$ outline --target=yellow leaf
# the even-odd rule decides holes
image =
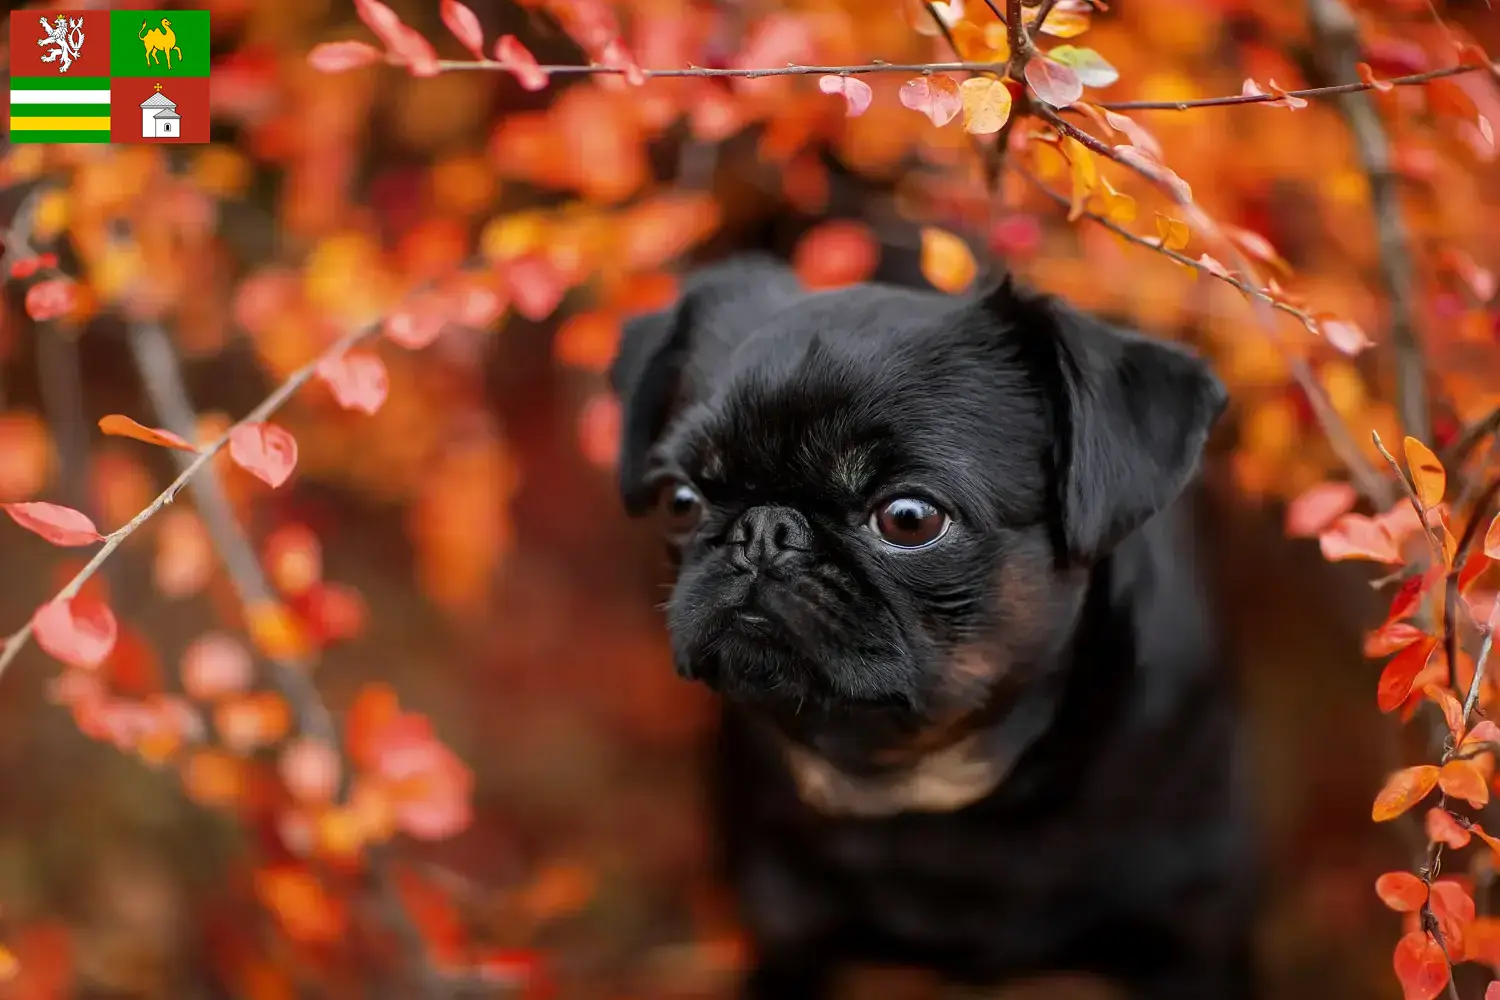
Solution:
[[[1408,468],[1419,500],[1425,509],[1431,509],[1441,502],[1446,489],[1446,472],[1441,462],[1427,446],[1414,437],[1406,436],[1404,445]]]
[[[1163,248],[1176,251],[1182,251],[1187,245],[1191,236],[1191,231],[1186,223],[1157,212],[1156,217],[1156,226]]]
[[[1118,192],[1101,175],[1099,186],[1090,199],[1090,208],[1096,214],[1122,225],[1133,222],[1137,216],[1137,203],[1132,197]]]
[[[962,61],[983,63],[988,62],[998,63],[1007,61],[1010,54],[1005,25],[997,21],[988,21],[983,28],[969,21],[961,21],[952,28],[953,43]]]
[[[960,86],[965,131],[974,134],[985,134],[997,132],[1004,126],[1010,117],[1012,106],[1012,95],[1004,82],[991,77],[975,77],[964,81]]]
[[[35,236],[45,242],[50,241],[67,227],[71,216],[71,201],[68,191],[61,189],[52,189],[39,197],[33,215],[32,229]]]
[[[1067,162],[1054,144],[1046,142],[1030,142],[1027,147],[1031,151],[1033,169],[1041,180],[1054,180],[1064,175],[1068,169]]]
[[[923,276],[938,289],[951,293],[960,292],[971,284],[977,273],[977,264],[967,244],[958,237],[944,230],[933,227],[924,227],[921,232],[920,268]]]
[[[1059,10],[1053,10],[1043,24],[1042,33],[1059,38],[1073,38],[1086,32],[1090,26],[1090,19],[1086,12]]]
[[[1082,215],[1089,196],[1095,189],[1099,180],[1097,165],[1091,152],[1080,142],[1070,136],[1064,136],[1061,142],[1061,149],[1070,163],[1072,184],[1069,221],[1074,221]]]
[[[542,247],[548,232],[548,221],[538,212],[525,212],[494,218],[484,228],[479,239],[480,249],[484,256],[493,261],[506,261]]]

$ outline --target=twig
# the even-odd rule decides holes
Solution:
[[[1357,489],[1383,507],[1388,505],[1389,488],[1387,483],[1366,461],[1348,428],[1332,405],[1313,371],[1302,359],[1288,355],[1287,360],[1290,373],[1307,398],[1316,418],[1335,452],[1348,469]],[[1104,217],[1085,211],[1082,215],[1131,243],[1148,248],[1200,273],[1209,275],[1230,285],[1246,295],[1260,300],[1270,307],[1296,317],[1311,329],[1312,316],[1225,272],[1220,272],[1148,238],[1140,236]],[[1066,208],[1071,204],[1067,197],[1050,189],[1032,173],[1023,169],[1021,173],[1049,198]]]
[[[1007,0],[1007,15],[1006,19],[1007,37],[1010,53],[1007,72],[1013,79],[1024,82],[1024,72],[1026,65],[1035,53],[1035,48],[1023,21],[1021,0]],[[1031,88],[1027,87],[1026,92],[1029,96]]]
[[[217,476],[210,468],[190,483],[198,509],[242,606],[248,608],[275,598],[251,543],[236,518]],[[157,324],[140,324],[131,329],[130,346],[144,384],[159,419],[166,428],[186,438],[192,435],[198,418],[186,391],[180,364],[166,331]],[[337,728],[312,679],[312,664],[286,654],[270,659],[273,683],[296,711],[301,732],[337,747],[339,743]],[[399,939],[411,970],[422,983],[422,996],[435,999],[441,982],[429,967],[421,936],[406,910],[382,855],[367,874],[383,919]],[[370,331],[362,328],[346,336],[323,355],[338,356]],[[173,450],[183,475],[202,466],[202,458]]]
[[[108,558],[144,523],[173,501],[179,491],[197,476],[224,447],[235,429],[246,424],[262,422],[282,407],[288,399],[312,378],[319,363],[343,353],[373,332],[372,328],[365,327],[350,332],[328,347],[324,352],[295,372],[260,404],[190,459],[175,480],[144,509],[126,524],[107,536],[103,545],[88,562],[52,600],[74,599]],[[30,639],[33,627],[29,621],[7,639],[0,653],[0,677]]]
[[[1040,32],[1044,23],[1056,5],[1059,0],[1044,0],[1039,7],[1035,18],[1032,25],[1033,32]]]
[[[1487,437],[1500,429],[1500,408],[1497,408],[1464,430],[1458,439],[1443,453],[1442,460],[1445,467],[1451,472],[1465,464],[1474,448]]]
[[[784,67],[726,68],[693,66],[673,68],[638,70],[645,79],[687,78],[757,78],[804,75],[861,75],[893,72],[923,74],[948,72],[1005,73],[1012,63],[964,62],[893,63],[874,61],[866,64],[822,65],[790,64]],[[1146,110],[1184,111],[1193,109],[1264,103],[1283,100],[1286,95],[1310,100],[1374,90],[1375,84],[1360,82],[1290,91],[1280,94],[1232,95],[1183,101],[1140,101],[1100,102],[1097,107],[1115,111]],[[1468,63],[1379,81],[1397,87],[1422,85],[1433,80],[1480,71],[1496,72],[1500,65]],[[621,67],[600,65],[551,64],[537,67],[547,75],[622,75],[630,70]],[[439,71],[503,72],[508,70],[506,64],[492,60],[438,60]],[[1024,51],[1035,51],[1028,36]],[[391,65],[404,65],[393,57],[386,61]],[[1017,51],[1012,44],[1012,60]]]
[[[1397,409],[1407,434],[1425,442],[1431,439],[1431,425],[1426,386],[1426,371],[1418,335],[1413,304],[1413,269],[1409,240],[1403,219],[1389,141],[1375,103],[1367,94],[1351,91],[1340,98],[1363,169],[1368,177],[1377,232],[1380,270],[1390,309],[1391,340],[1395,356]],[[1358,21],[1342,0],[1308,0],[1309,17],[1328,73],[1336,82],[1349,83],[1358,80],[1359,40]]]

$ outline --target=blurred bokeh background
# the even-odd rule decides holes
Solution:
[[[391,312],[417,287],[493,289],[506,307],[498,320],[451,322],[425,351],[379,341],[390,398],[375,416],[341,410],[320,383],[305,388],[276,417],[301,445],[296,475],[275,491],[220,459],[212,464],[271,581],[316,649],[312,679],[335,716],[384,681],[472,770],[472,816],[446,840],[399,836],[379,856],[387,891],[312,854],[329,896],[268,893],[258,870],[300,856],[267,751],[244,754],[232,793],[80,726],[58,687],[59,665],[33,645],[0,678],[0,939],[20,962],[3,998],[375,996],[389,907],[404,905],[429,940],[482,966],[466,995],[589,998],[729,997],[743,949],[713,870],[701,772],[713,705],[673,674],[658,609],[667,573],[651,530],[620,513],[611,473],[616,415],[602,376],[623,317],[669,300],[679,267],[744,247],[787,255],[810,284],[922,279],[921,226],[941,225],[1039,285],[1210,352],[1236,397],[1206,470],[1213,506],[1206,551],[1230,626],[1254,750],[1265,893],[1259,945],[1267,995],[1286,1000],[1400,996],[1389,958],[1401,924],[1372,894],[1376,874],[1410,865],[1423,840],[1416,824],[1371,824],[1370,800],[1388,769],[1433,754],[1423,728],[1380,714],[1361,640],[1389,603],[1365,563],[1324,563],[1316,542],[1284,537],[1284,502],[1340,471],[1275,342],[1237,292],[1067,213],[1009,170],[991,207],[959,122],[940,129],[896,100],[903,74],[870,75],[874,104],[857,118],[807,76],[755,82],[562,76],[535,92],[507,73],[454,71],[420,78],[395,65],[320,73],[306,58],[316,43],[374,39],[348,0],[204,0],[213,15],[212,146],[7,147],[0,208],[79,285],[69,312],[46,323],[27,318],[25,274],[9,284],[0,332],[0,501],[47,500],[83,509],[107,532],[130,520],[175,475],[170,452],[96,431],[110,412],[164,426],[139,376],[133,337],[165,329],[206,435],[244,414],[348,326]],[[1280,315],[1282,347],[1310,366],[1362,446],[1371,428],[1400,439],[1368,181],[1334,102],[1297,109],[1258,106],[1133,112],[1211,216],[1264,236],[1290,267],[1280,280],[1314,308],[1360,324],[1377,348],[1352,359]],[[1382,97],[1417,271],[1416,314],[1431,367],[1437,443],[1500,402],[1500,340],[1492,280],[1500,209],[1492,134],[1500,90],[1481,72]],[[952,57],[912,8],[867,0],[474,3],[488,45],[511,33],[547,64],[578,64],[596,9],[614,11],[634,59],[648,67],[944,61]],[[1089,100],[1180,100],[1239,93],[1246,77],[1288,88],[1326,84],[1300,2],[1117,0],[1078,38],[1118,68],[1120,81]],[[208,632],[243,636],[244,618],[195,506],[179,502],[143,526],[95,579],[121,620],[121,641],[102,674],[121,699],[182,691],[184,655]],[[1366,59],[1381,78],[1448,64],[1450,29],[1495,45],[1500,31],[1486,3],[1356,3]],[[0,632],[18,626],[77,570],[84,558],[0,523]],[[448,59],[469,59],[441,21],[438,0],[393,0],[391,8]],[[1112,163],[1102,172],[1140,205],[1127,226],[1148,237],[1171,206]],[[925,996],[922,980],[868,976],[855,996]],[[966,18],[983,37],[987,8],[971,0]],[[1017,153],[1057,191],[1069,182]],[[339,935],[317,933],[340,906]]]

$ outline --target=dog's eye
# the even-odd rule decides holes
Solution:
[[[886,543],[899,548],[920,548],[934,543],[945,535],[951,523],[949,516],[929,502],[915,497],[903,497],[890,500],[879,507],[871,514],[870,527]]]
[[[701,498],[691,486],[682,482],[673,482],[665,486],[659,499],[659,505],[665,532],[674,537],[684,536],[696,529],[703,516],[703,503]]]

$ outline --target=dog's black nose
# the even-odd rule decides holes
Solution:
[[[736,566],[748,571],[780,565],[811,550],[811,530],[805,518],[794,509],[780,506],[756,506],[745,512],[736,523],[729,536],[729,541],[732,547],[731,558]]]

